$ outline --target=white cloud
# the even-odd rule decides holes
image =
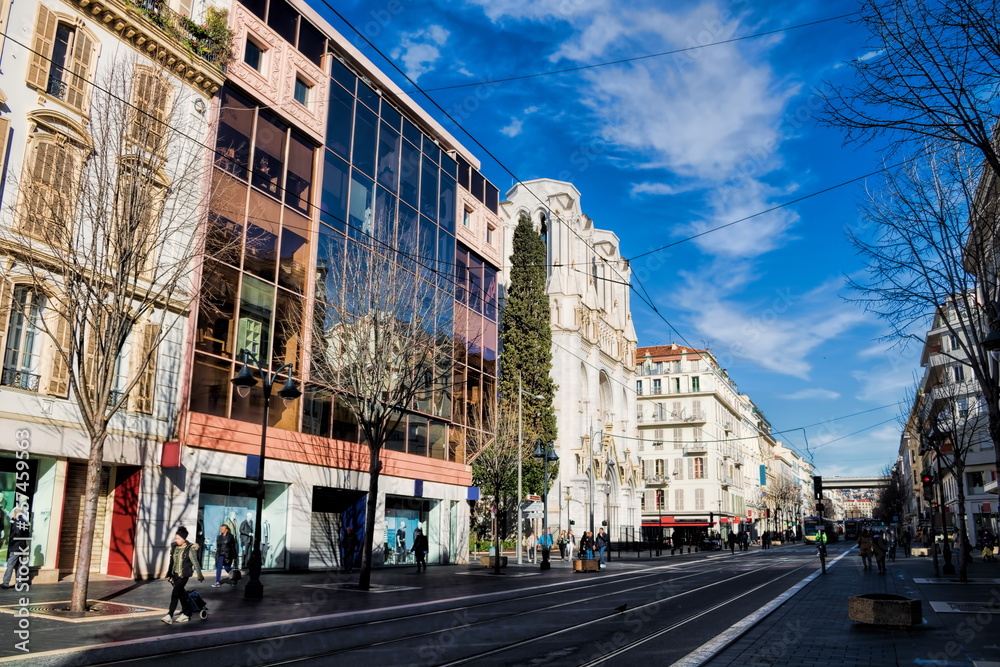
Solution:
[[[856,59],[863,62],[873,59],[882,55],[886,52],[884,49],[869,51]]]
[[[530,106],[525,109],[523,113],[527,115],[529,115],[535,113],[539,111],[539,107],[537,106]]]
[[[793,393],[778,396],[786,400],[834,400],[840,397],[839,393],[830,390],[819,388],[806,388]]]
[[[710,271],[702,271],[682,274],[688,285],[671,294],[671,307],[688,311],[689,322],[697,331],[697,338],[713,340],[712,351],[725,368],[739,361],[779,374],[808,380],[812,369],[809,356],[828,341],[840,338],[856,326],[867,322],[866,315],[858,309],[831,299],[831,295],[813,291],[805,294],[795,294],[779,289],[751,304],[727,296],[754,279],[753,267],[745,262],[720,262]]]
[[[400,45],[393,49],[390,55],[395,59],[400,60],[407,75],[415,81],[423,74],[434,69],[434,65],[441,57],[440,47],[444,46],[450,33],[440,25],[431,25],[426,28],[414,32],[402,33]]]
[[[664,183],[647,182],[633,184],[631,188],[631,194],[634,196],[645,194],[654,195],[672,195],[677,193],[675,188]]]
[[[694,240],[700,249],[707,254],[735,258],[751,258],[763,254],[783,245],[787,238],[786,232],[800,219],[793,209],[783,208],[761,215],[728,227],[723,231],[704,235]],[[740,183],[735,183],[712,191],[708,197],[710,212],[709,216],[690,225],[690,233],[699,234],[756,214],[773,206],[768,187],[756,180],[749,179]]]
[[[500,129],[500,132],[505,135],[512,138],[520,134],[523,127],[523,120],[515,117],[510,124]]]

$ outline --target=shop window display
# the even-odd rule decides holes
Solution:
[[[256,527],[256,511],[255,482],[249,481],[216,477],[205,475],[202,479],[198,519],[198,541],[202,546],[202,567],[214,570],[216,539],[221,525],[225,524],[237,540],[237,552],[236,566],[242,569],[247,567],[253,544],[253,538]],[[261,528],[261,552],[263,568],[281,569],[285,568],[285,555],[287,512],[287,484],[265,483],[265,495]]]

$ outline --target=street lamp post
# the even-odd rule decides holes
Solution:
[[[544,400],[544,396],[532,394],[523,390],[521,375],[519,371],[518,376],[518,453],[517,480],[517,520],[516,537],[517,561],[518,565],[522,564],[523,550],[523,546],[521,543],[521,536],[523,520],[522,515],[522,499],[521,495],[522,489],[522,470],[523,436],[522,401],[522,394],[527,395],[538,400]]]
[[[948,528],[946,524],[947,516],[947,512],[945,501],[941,463],[941,453],[945,437],[938,428],[937,424],[935,423],[930,434],[930,438],[934,447],[938,473],[938,483],[940,503],[943,538],[943,566],[942,570],[945,575],[955,574],[955,568],[952,562],[952,556],[948,536]]]
[[[548,480],[548,467],[549,461],[557,461],[558,457],[555,452],[550,442],[544,445],[540,437],[537,441],[533,457],[542,459],[544,463],[542,504],[543,504],[542,522],[543,530],[543,535],[547,534],[548,524],[547,525],[548,507],[547,502]],[[550,550],[551,544],[542,550],[542,560],[540,566],[540,570],[548,570],[551,566],[549,560]],[[551,535],[549,537],[551,541]]]
[[[257,468],[256,503],[256,511],[252,551],[248,566],[249,576],[245,589],[245,598],[260,600],[263,596],[263,586],[260,580],[262,566],[261,545],[262,516],[264,497],[264,469],[270,395],[277,376],[284,370],[289,369],[289,376],[277,395],[286,401],[292,401],[301,396],[301,392],[291,376],[292,363],[287,363],[272,373],[265,371],[254,354],[247,349],[242,349],[241,353],[243,360],[243,367],[231,381],[242,398],[248,396],[251,388],[258,383],[247,363],[252,360],[262,378],[263,410],[260,452]]]
[[[595,435],[598,439],[603,437],[603,431],[591,431],[590,437],[588,457],[589,502],[589,531],[593,534],[595,528],[594,511],[594,488],[593,453]]]

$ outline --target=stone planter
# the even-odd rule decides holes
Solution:
[[[496,565],[496,556],[480,556],[480,562],[482,566],[494,568]],[[508,563],[508,556],[501,556],[500,565],[501,569],[502,568],[506,567]]]
[[[921,600],[888,594],[867,594],[849,597],[848,604],[848,614],[851,621],[873,625],[900,626],[910,627],[918,625],[922,622]]]
[[[595,572],[599,571],[600,559],[575,559],[573,562],[573,566],[574,572]]]

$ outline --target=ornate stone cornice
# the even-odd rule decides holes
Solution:
[[[149,18],[136,9],[116,0],[64,0],[79,11],[100,23],[108,30],[143,54],[150,58],[203,94],[214,95],[225,82],[225,74],[223,69],[191,51],[186,45],[151,22]]]

